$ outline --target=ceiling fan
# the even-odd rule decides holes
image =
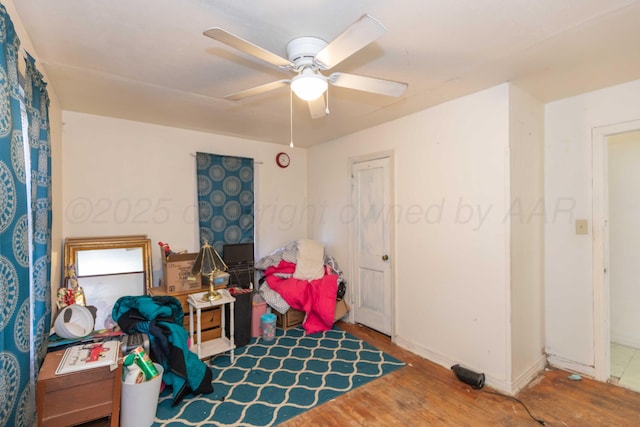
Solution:
[[[333,68],[345,59],[374,41],[387,30],[379,21],[365,14],[329,43],[319,38],[306,36],[293,39],[286,45],[287,59],[241,38],[219,27],[214,27],[204,31],[205,35],[236,49],[260,59],[279,68],[289,70],[296,75],[290,79],[279,80],[224,96],[226,99],[237,101],[290,85],[293,92],[308,103],[312,118],[321,118],[328,113],[323,95],[327,90],[329,84],[340,87],[389,96],[398,97],[404,93],[408,85],[405,83],[339,72],[334,72],[327,76],[320,72]]]

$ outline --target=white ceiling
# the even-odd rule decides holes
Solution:
[[[298,146],[310,146],[419,111],[442,102],[511,80],[545,102],[640,78],[640,1],[616,0],[202,0],[15,0],[15,6],[36,50],[37,59],[56,93],[63,109],[286,144],[290,141],[289,89],[285,88],[241,101],[225,101],[224,95],[276,80],[290,78],[290,74],[202,35],[204,30],[217,25],[284,58],[286,42],[299,36],[314,36],[330,41],[366,12],[388,28],[383,36],[331,70],[406,82],[409,88],[400,99],[334,87],[329,88],[329,116],[313,121],[304,102],[293,99],[293,142]]]

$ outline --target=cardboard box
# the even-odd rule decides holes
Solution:
[[[345,299],[341,299],[336,302],[334,321],[335,322],[336,322],[342,318],[347,314],[350,309],[348,305],[344,300]]]
[[[276,310],[271,311],[276,315],[276,325],[281,328],[285,330],[302,324],[305,317],[305,313],[291,308],[288,310],[283,315]]]
[[[191,291],[198,291],[202,287],[200,275],[191,275],[191,269],[198,253],[187,253],[185,254],[173,254],[168,257],[162,256],[162,262],[163,278],[161,285],[167,294],[172,294]]]

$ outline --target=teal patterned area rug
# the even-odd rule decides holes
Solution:
[[[403,363],[357,338],[337,328],[321,333],[306,336],[302,327],[284,331],[277,329],[275,340],[269,343],[255,338],[246,346],[236,350],[235,361],[231,364],[229,355],[220,355],[213,358],[212,363],[214,393],[206,395],[189,396],[175,408],[171,407],[172,393],[162,392],[153,426],[271,426],[276,425],[366,383],[404,366]]]

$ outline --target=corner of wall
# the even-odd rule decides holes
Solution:
[[[544,365],[544,355],[541,350],[544,346],[544,229],[545,223],[544,198],[544,104],[516,85],[511,83],[509,95],[510,195],[510,255],[509,266],[510,270],[511,374],[514,391],[522,387],[524,381],[529,381],[540,369],[540,364]]]

